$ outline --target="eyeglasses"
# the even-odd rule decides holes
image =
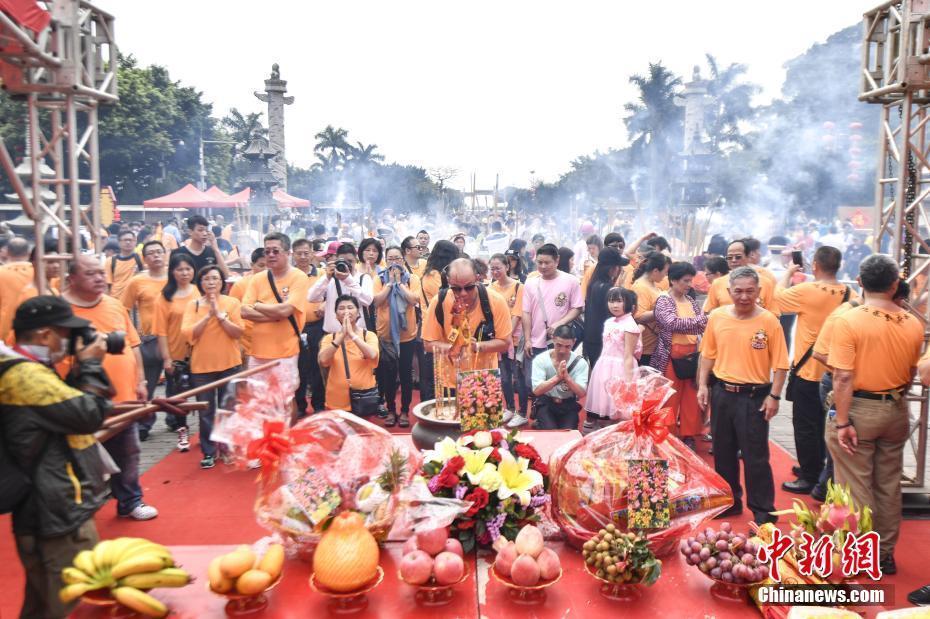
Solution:
[[[474,284],[470,284],[463,286],[454,286],[450,285],[449,287],[452,292],[455,293],[469,292],[474,291],[477,287],[477,283],[472,283]]]
[[[618,249],[622,249],[625,245],[619,242],[613,242],[615,243],[611,243],[607,244],[607,247],[617,248]]]
[[[266,248],[263,252],[267,255],[276,255],[286,253],[285,250],[277,248]]]

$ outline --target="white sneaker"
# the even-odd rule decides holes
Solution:
[[[502,424],[506,424],[513,418],[514,414],[514,412],[509,410],[505,410],[503,414],[501,422]]]
[[[190,450],[189,433],[188,428],[184,427],[178,429],[178,438],[177,449],[181,452],[186,452]]]
[[[156,518],[158,515],[158,510],[154,507],[140,502],[130,513],[123,515],[119,515],[122,517],[129,518],[140,521],[150,520]]]
[[[507,428],[517,428],[522,426],[528,423],[527,419],[520,415],[515,413],[512,418],[507,424]]]

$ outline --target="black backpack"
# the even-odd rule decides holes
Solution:
[[[32,487],[32,479],[12,458],[7,450],[5,437],[0,436],[0,514],[10,513],[26,499]],[[12,367],[28,360],[21,358],[15,358],[0,362],[0,377]]]
[[[478,284],[479,301],[482,311],[484,320],[476,328],[474,332],[474,338],[479,341],[489,341],[495,339],[495,333],[493,316],[490,304],[488,292],[483,284]],[[448,287],[444,287],[439,290],[437,297],[436,319],[444,329],[444,301],[449,291]]]

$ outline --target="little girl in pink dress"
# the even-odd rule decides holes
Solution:
[[[636,323],[633,317],[636,309],[636,294],[632,290],[616,287],[609,291],[607,297],[608,309],[613,317],[605,321],[603,333],[603,350],[593,369],[589,379],[585,407],[587,414],[584,426],[586,430],[593,430],[599,417],[607,422],[616,409],[612,396],[608,390],[608,384],[616,379],[629,380],[638,365],[638,359],[642,352],[641,326]]]

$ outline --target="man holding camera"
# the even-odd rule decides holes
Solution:
[[[341,331],[341,325],[335,313],[335,301],[341,294],[347,294],[357,298],[364,311],[373,301],[373,282],[367,281],[365,286],[361,285],[355,273],[356,254],[355,247],[350,243],[342,243],[335,241],[329,244],[323,256],[326,261],[324,273],[310,289],[306,300],[312,303],[325,302],[324,308],[323,331],[327,333],[335,333]],[[363,310],[359,316],[357,327],[362,330],[366,329]]]
[[[108,334],[107,353],[103,360],[103,367],[115,391],[113,402],[146,400],[147,389],[140,349],[141,340],[122,303],[106,294],[107,284],[104,267],[97,258],[90,256],[78,256],[71,262],[68,275],[68,287],[61,297],[69,302],[75,315],[90,322],[92,327],[101,333]],[[111,492],[117,501],[117,515],[138,520],[150,520],[158,515],[157,509],[142,502],[143,494],[139,479],[139,463],[140,445],[137,427],[135,422],[103,444],[121,471],[111,477]]]
[[[0,344],[0,436],[3,442],[3,490],[0,502],[3,512],[11,511],[15,542],[26,580],[21,617],[64,618],[70,609],[59,601],[57,593],[61,586],[61,572],[79,551],[92,548],[99,539],[92,518],[108,497],[100,449],[93,436],[109,411],[109,381],[100,364],[106,352],[105,337],[98,335],[75,352],[75,363],[67,385],[56,374],[51,366],[69,353],[73,330],[90,328],[88,321],[75,317],[68,303],[54,296],[37,296],[17,307],[13,324],[17,345],[11,349]]]

